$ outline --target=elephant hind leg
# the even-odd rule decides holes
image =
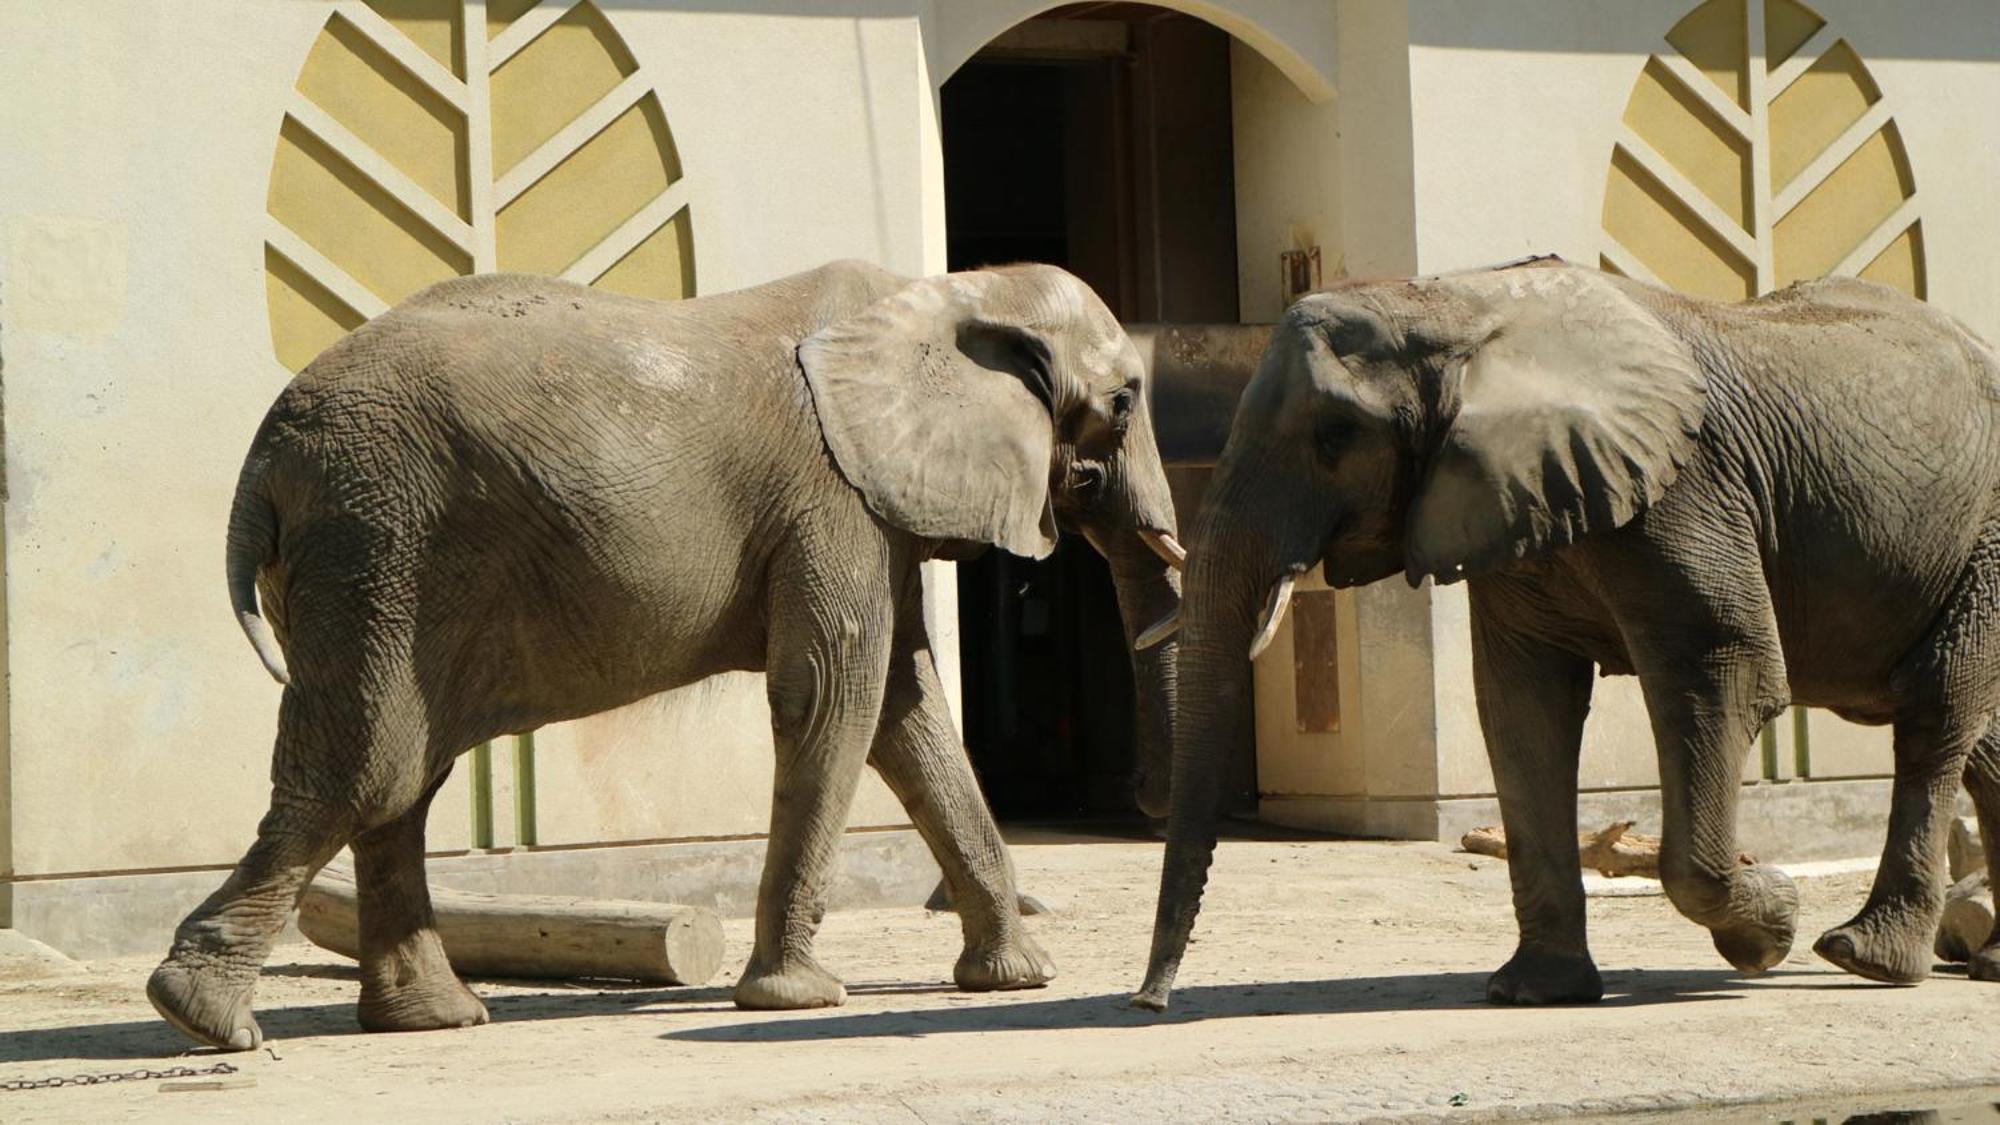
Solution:
[[[1927,717],[1897,720],[1894,735],[1895,766],[1887,840],[1868,899],[1858,915],[1823,934],[1814,945],[1815,952],[1833,964],[1865,978],[1887,983],[1915,984],[1930,976],[1935,931],[1944,905],[1945,880],[1942,859],[1950,815],[1961,777],[1972,779],[1966,757],[1979,730],[1969,722]]]
[[[2000,720],[1991,723],[1969,757],[1964,776],[1965,786],[1972,797],[1977,814],[1990,882],[1992,873],[2000,872]],[[1968,960],[1968,976],[1977,980],[2000,981],[2000,917],[1996,917],[1994,928],[1981,948],[1971,951]]]
[[[1984,542],[1962,572],[1953,593],[1924,642],[1905,659],[1895,675],[1899,709],[1894,728],[1894,775],[1886,843],[1868,900],[1854,919],[1823,934],[1814,950],[1836,965],[1869,979],[1893,983],[1914,984],[1929,976],[1934,935],[1943,909],[1946,885],[1943,856],[1951,815],[1962,779],[1978,789],[1988,778],[1990,754],[1980,753],[1978,768],[1968,770],[1968,759],[1988,732],[2000,694],[2000,680],[1992,666],[1996,654],[1991,591],[2000,588],[2000,528],[1989,528]]]
[[[421,784],[407,784],[403,773],[421,774],[421,739],[413,724],[393,717],[416,713],[414,708],[377,708],[371,721],[362,707],[338,705],[294,681],[283,693],[274,753],[272,802],[258,826],[258,837],[222,885],[179,923],[168,955],[148,979],[147,998],[171,1025],[201,1043],[245,1051],[261,1045],[263,1035],[251,1012],[255,984],[269,951],[314,874],[361,831],[395,817],[421,793]]]
[[[260,823],[257,839],[223,884],[178,925],[168,955],[150,976],[145,992],[155,1008],[175,1029],[204,1044],[235,1050],[252,1050],[262,1044],[262,1032],[251,1012],[254,987],[270,948],[314,873],[347,843],[353,828],[352,810],[308,796],[280,791]]]
[[[361,987],[358,1014],[362,1028],[371,1031],[410,1031],[472,1026],[489,1022],[486,1007],[455,975],[435,927],[424,862],[424,830],[432,798],[448,775],[446,770],[408,811],[354,839],[360,939]]]

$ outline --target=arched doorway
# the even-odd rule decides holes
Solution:
[[[1059,264],[1087,281],[1124,322],[1235,323],[1239,317],[1230,35],[1204,20],[1148,4],[1088,3],[1057,7],[996,37],[943,84],[940,95],[948,266],[955,270],[1024,259]],[[960,565],[958,591],[966,742],[994,810],[1003,819],[1132,817],[1133,698],[1108,567],[1080,538],[1066,535],[1051,558],[1037,562],[994,551]],[[1254,763],[1246,762],[1234,788],[1238,806],[1255,805]]]

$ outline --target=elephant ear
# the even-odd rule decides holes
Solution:
[[[1483,310],[1487,337],[1459,366],[1454,387],[1448,380],[1440,410],[1453,419],[1432,455],[1406,527],[1406,571],[1412,584],[1427,575],[1446,582],[1626,524],[1662,495],[1692,451],[1704,414],[1706,382],[1691,352],[1661,321],[1603,275],[1575,268],[1537,268],[1445,277],[1432,282]]]
[[[924,538],[984,542],[1027,557],[1045,558],[1055,546],[1056,529],[1048,485],[1053,448],[1051,349],[1035,331],[984,314],[996,289],[1008,281],[998,273],[971,272],[919,280],[807,338],[797,350],[827,445],[840,471],[881,519]]]

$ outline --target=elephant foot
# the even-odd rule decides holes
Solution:
[[[1870,925],[1865,915],[1827,932],[1814,943],[1814,951],[1824,959],[1853,974],[1882,983],[1913,985],[1927,979],[1931,970],[1930,943],[1924,940],[1926,935],[1907,925],[1883,924]]]
[[[1026,932],[1017,932],[1011,939],[973,944],[964,951],[954,967],[954,982],[964,991],[997,991],[1041,987],[1054,978],[1056,971],[1052,958]]]
[[[370,1032],[424,1031],[483,1025],[491,1020],[484,1003],[457,978],[435,930],[425,929],[409,935],[386,954],[371,959],[364,951],[361,994],[357,1012],[361,1027]]]
[[[455,977],[448,974],[441,980],[414,981],[396,988],[371,988],[365,983],[357,1010],[359,1022],[363,1029],[372,1032],[420,1031],[470,1027],[488,1023],[491,1017],[482,1001]]]
[[[263,1035],[251,1012],[255,975],[239,980],[223,973],[219,965],[190,966],[170,958],[154,970],[146,984],[146,995],[158,1013],[179,1032],[200,1043],[228,1050],[247,1051],[262,1046]]]
[[[1795,940],[1798,898],[1795,882],[1779,868],[1761,864],[1735,870],[1729,880],[1727,904],[1722,914],[1726,921],[1708,926],[1715,949],[1739,974],[1758,975],[1782,962],[1790,953]]]
[[[754,1010],[790,1010],[841,1006],[847,1000],[843,983],[808,958],[794,958],[773,969],[763,969],[753,960],[734,990],[733,1001],[740,1008]]]
[[[1537,1005],[1588,1003],[1599,1001],[1604,994],[1601,975],[1588,953],[1571,954],[1522,945],[1508,962],[1492,974],[1487,983],[1486,996],[1489,1003],[1504,1005]]]

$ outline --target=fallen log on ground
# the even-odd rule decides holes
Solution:
[[[620,900],[467,893],[432,886],[431,895],[438,933],[454,970],[463,976],[553,979],[619,979],[658,984],[698,985],[709,981],[721,967],[723,944],[721,925],[714,912],[698,907]],[[354,959],[359,955],[357,899],[352,870],[343,865],[328,865],[311,884],[300,904],[298,926],[307,938],[326,949]]]
[[[1637,876],[1658,879],[1661,841],[1659,837],[1629,832],[1636,822],[1628,820],[1614,823],[1595,833],[1578,833],[1579,858],[1585,868],[1595,870],[1607,877]],[[1468,852],[1504,859],[1508,856],[1504,829],[1496,825],[1474,828],[1461,838],[1461,848]],[[1746,866],[1755,864],[1755,857],[1740,853],[1738,862]]]
[[[1994,920],[1989,873],[1982,869],[1962,878],[1950,889],[1934,945],[1934,951],[1940,960],[1950,963],[1964,963],[1985,944],[1992,931]]]
[[[1951,878],[1956,882],[1986,867],[1986,862],[1979,825],[1971,815],[1953,818],[1950,826],[1948,845],[1948,859]]]

